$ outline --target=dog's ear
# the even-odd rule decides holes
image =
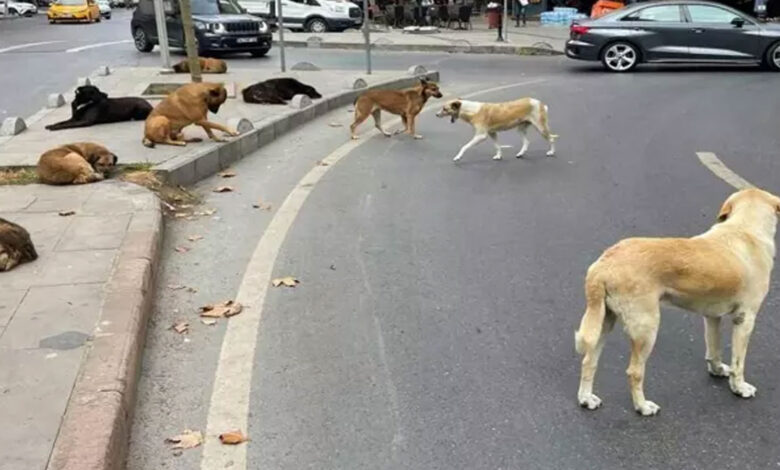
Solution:
[[[718,222],[723,222],[727,220],[731,213],[733,209],[733,203],[728,199],[723,205],[720,210],[717,219]]]
[[[421,85],[425,86],[426,85],[429,83],[427,78],[423,78],[425,77],[421,78],[420,77],[420,81]]]
[[[118,161],[118,157],[114,154],[112,152],[112,159],[113,165],[116,165]]]
[[[455,101],[450,104],[453,111],[455,111],[451,116],[451,123],[453,123],[458,119],[461,106],[462,103],[459,101]]]

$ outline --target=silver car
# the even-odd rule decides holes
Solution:
[[[580,21],[570,26],[570,38],[566,44],[566,54],[569,58],[602,62],[606,69],[613,72],[628,72],[642,62],[673,63],[691,62],[696,63],[759,64],[780,72],[780,25],[760,23],[755,19],[724,5],[705,1],[663,1],[634,4],[594,20]]]

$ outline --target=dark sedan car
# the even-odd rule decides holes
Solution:
[[[774,70],[780,70],[780,25],[764,24],[729,7],[715,3],[700,1],[664,1],[635,4],[594,20],[582,21],[571,25],[570,38],[566,44],[566,55],[571,58],[584,60],[601,61],[608,70],[615,72],[628,72],[641,62],[676,62],[761,64]]]

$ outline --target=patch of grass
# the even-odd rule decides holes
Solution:
[[[0,169],[0,185],[23,185],[37,183],[38,181],[38,177],[35,168],[11,168],[9,169]]]
[[[139,163],[121,164],[116,167],[119,173],[133,172],[140,171],[150,171],[156,164],[149,162],[145,162],[143,163]]]

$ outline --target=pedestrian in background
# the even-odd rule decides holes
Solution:
[[[520,27],[520,20],[522,15],[522,21],[524,28],[526,25],[526,9],[529,3],[529,0],[515,0],[514,8],[515,12],[516,27]]]

